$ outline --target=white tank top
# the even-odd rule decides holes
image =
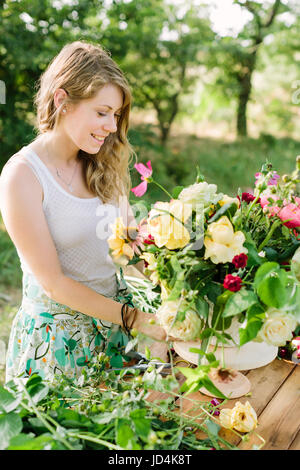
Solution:
[[[111,233],[110,226],[119,215],[120,211],[118,206],[111,204],[103,204],[99,197],[87,198],[79,198],[68,193],[55,179],[47,167],[33,150],[26,145],[18,153],[26,157],[26,163],[32,170],[42,186],[44,195],[43,208],[45,215],[59,258],[63,273],[67,276],[93,289],[100,294],[112,297],[116,295],[117,289],[116,268],[110,256],[107,240]],[[17,249],[20,260],[22,272],[33,275],[29,267]]]

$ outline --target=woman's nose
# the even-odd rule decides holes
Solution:
[[[116,119],[114,115],[108,115],[107,118],[106,122],[104,123],[104,127],[107,131],[112,132],[116,132],[117,128],[117,124]]]

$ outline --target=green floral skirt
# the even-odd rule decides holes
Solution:
[[[22,303],[13,321],[8,347],[6,362],[6,382],[16,377],[28,378],[34,373],[40,374],[44,379],[52,380],[55,374],[63,374],[70,378],[80,376],[82,368],[87,366],[92,356],[103,351],[110,359],[110,366],[115,367],[123,367],[123,363],[131,359],[125,355],[125,348],[129,339],[120,326],[85,315],[66,306],[55,302],[48,297],[32,275],[24,273],[23,280],[23,292]],[[121,271],[117,279],[117,294],[113,299],[120,302],[130,301],[132,305],[132,295],[128,290]]]

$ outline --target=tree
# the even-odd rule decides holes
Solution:
[[[0,4],[0,79],[5,83],[6,93],[6,104],[0,104],[0,125],[1,167],[6,162],[7,158],[17,151],[21,145],[31,140],[34,136],[33,128],[34,124],[33,103],[33,97],[38,79],[50,61],[59,51],[65,43],[77,39],[81,36],[86,15],[93,2],[86,0],[81,0],[76,7],[63,3],[58,7],[53,6],[52,0],[20,0],[15,2],[3,0]]]
[[[106,13],[109,23],[102,35],[101,40],[118,60],[126,74],[133,90],[135,106],[146,109],[150,107],[155,109],[159,125],[161,143],[165,144],[169,134],[171,126],[179,110],[181,96],[189,91],[195,80],[199,78],[197,73],[193,73],[197,65],[201,64],[214,36],[207,19],[199,18],[199,10],[196,10],[192,3],[186,2],[184,14],[173,5],[168,5],[162,0],[133,0],[129,3],[120,0],[113,3]]]
[[[214,52],[211,56],[210,67],[218,67],[220,72],[217,83],[222,86],[225,93],[229,96],[237,100],[236,127],[238,136],[247,136],[247,106],[251,96],[253,75],[257,65],[257,59],[259,50],[263,43],[266,36],[286,27],[283,23],[275,22],[276,17],[281,13],[289,11],[287,5],[283,4],[282,0],[274,0],[266,2],[242,0],[235,0],[234,3],[247,10],[252,15],[252,19],[248,22],[236,38],[232,37],[217,38],[214,48]]]

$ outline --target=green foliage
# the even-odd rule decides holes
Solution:
[[[179,417],[174,400],[180,396],[173,391],[179,385],[173,376],[162,378],[154,369],[140,377],[138,370],[123,369],[119,374],[105,370],[105,355],[94,360],[90,368],[85,370],[84,374],[75,381],[62,376],[56,376],[54,382],[48,383],[42,380],[40,376],[34,374],[25,382],[19,379],[7,383],[5,387],[0,387],[0,434],[1,450],[97,450],[108,449],[112,450],[175,449],[179,450],[221,448],[221,442],[224,448],[235,448],[217,435],[220,428],[212,419],[207,419],[209,404],[205,402],[199,404],[199,410],[203,423],[187,417]],[[169,394],[169,398],[154,402],[147,402],[146,396],[150,389],[162,391]],[[205,439],[197,439],[194,434],[198,428],[206,434]],[[129,382],[129,373],[132,377]]]

